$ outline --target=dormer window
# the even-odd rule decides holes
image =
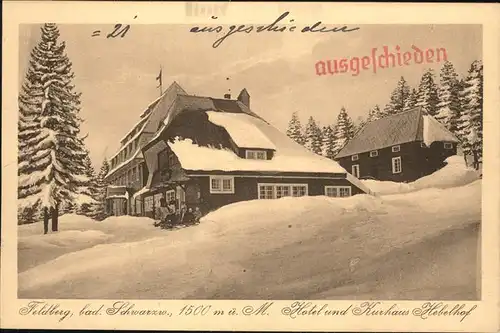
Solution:
[[[263,160],[267,160],[267,152],[263,150],[246,150],[246,156],[245,154],[246,159],[252,159]]]

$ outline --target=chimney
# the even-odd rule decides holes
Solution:
[[[224,97],[226,99],[231,99],[231,94],[225,94]]]
[[[249,108],[250,108],[250,96],[245,87],[240,93],[237,98],[237,99]]]

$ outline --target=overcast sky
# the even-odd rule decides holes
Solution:
[[[91,36],[94,30],[108,31],[112,26],[76,25],[60,25],[61,39],[67,43],[66,51],[73,64],[76,89],[82,93],[82,116],[85,120],[81,130],[89,135],[87,142],[94,165],[99,166],[105,155],[111,156],[119,146],[119,140],[137,120],[144,108],[160,95],[155,79],[162,65],[164,87],[175,80],[190,94],[221,97],[230,89],[234,98],[243,87],[250,92],[252,110],[280,129],[285,130],[292,113],[297,110],[304,124],[311,114],[321,125],[333,123],[341,107],[345,106],[353,119],[367,114],[368,110],[376,104],[385,105],[400,76],[404,76],[412,87],[416,87],[424,70],[429,67],[439,70],[441,63],[428,63],[363,72],[356,76],[347,73],[330,76],[316,76],[314,64],[319,60],[369,56],[373,48],[400,46],[402,52],[411,50],[412,44],[422,49],[445,47],[450,60],[460,75],[465,75],[472,61],[482,58],[481,27],[477,25],[362,25],[359,30],[348,33],[318,34],[286,33],[242,34],[230,37],[214,50],[211,45],[217,39],[215,34],[194,34],[189,32],[190,25],[132,25],[125,38],[109,39]],[[30,51],[40,38],[39,26],[20,26],[20,79],[24,78]]]

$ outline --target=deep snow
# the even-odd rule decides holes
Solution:
[[[430,175],[421,178],[411,183],[402,183],[389,181],[363,180],[361,182],[376,194],[382,195],[411,192],[427,188],[437,188],[442,189],[455,187],[465,185],[477,180],[480,179],[480,172],[472,168],[466,166],[463,156],[450,156],[444,161],[448,164],[439,170]]]
[[[112,218],[99,222],[75,216],[63,217],[61,221],[62,232],[53,238],[66,238],[71,230],[83,231],[72,235],[79,241],[61,246],[63,253],[38,259],[36,263],[24,266],[19,275],[19,298],[58,298],[205,299],[469,299],[476,299],[477,243],[481,217],[481,180],[463,186],[444,189],[433,188],[384,196],[359,195],[347,198],[309,197],[247,201],[226,206],[204,217],[200,225],[173,231],[161,230],[153,227],[150,219],[128,217]],[[42,226],[37,225],[19,226],[20,240],[20,262],[28,262],[39,253],[43,253],[55,240],[34,241]]]

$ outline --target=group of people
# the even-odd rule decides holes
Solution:
[[[173,200],[167,203],[166,198],[160,198],[160,205],[157,209],[155,216],[157,221],[154,226],[161,226],[181,224],[198,224],[200,219],[202,215],[199,207],[194,207],[196,209],[188,208],[186,204],[182,202],[180,209],[177,209],[175,200]]]

